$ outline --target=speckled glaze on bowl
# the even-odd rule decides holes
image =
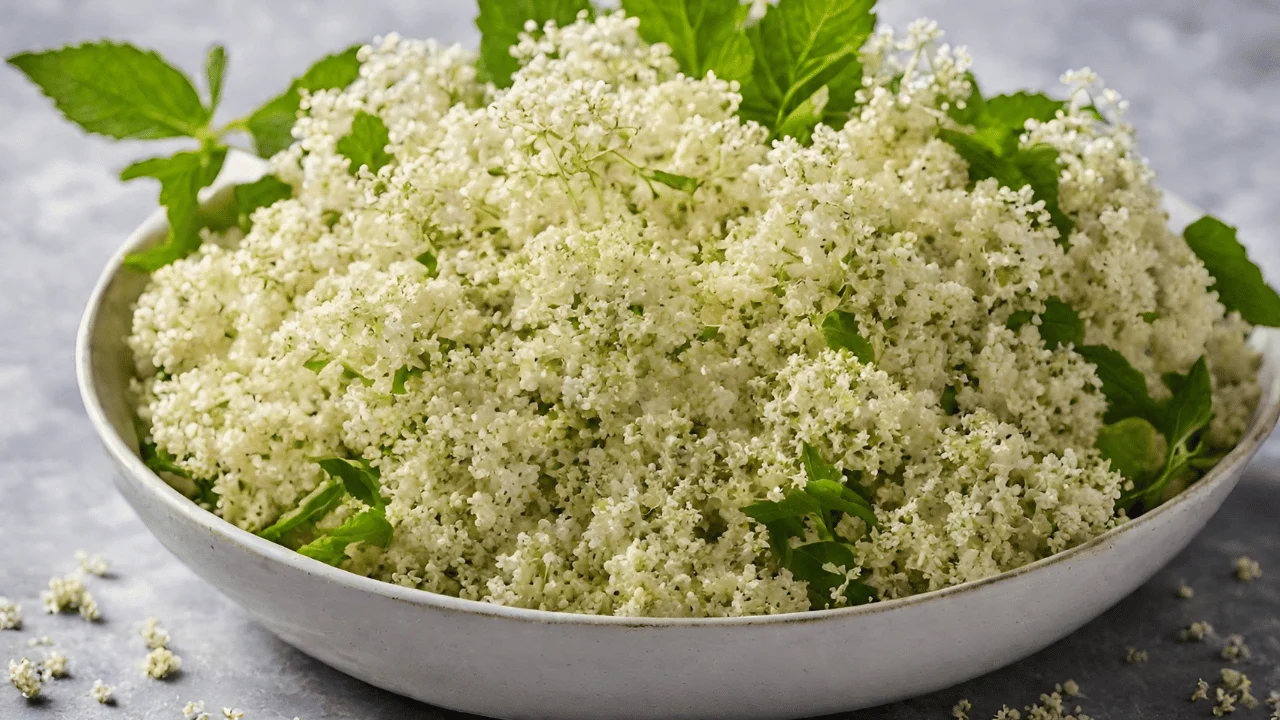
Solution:
[[[938,690],[1012,663],[1067,635],[1133,591],[1182,550],[1219,507],[1280,415],[1280,333],[1261,329],[1252,340],[1263,350],[1262,401],[1245,439],[1210,474],[1169,503],[1086,544],[1025,567],[980,581],[903,599],[859,607],[778,616],[723,619],[635,619],[575,615],[500,607],[396,586],[335,569],[247,533],[198,507],[147,468],[138,457],[127,391],[133,363],[125,341],[132,307],[147,278],[120,267],[123,254],[155,243],[166,231],[165,217],[157,211],[128,240],[104,271],[86,309],[76,345],[78,381],[88,414],[118,470],[116,484],[147,526],[174,555],[290,644],[325,663],[376,686],[443,707],[502,718],[797,718],[868,707]],[[246,154],[231,155],[212,194],[225,198],[231,184],[257,178],[266,164]],[[1194,217],[1194,210],[1177,203],[1170,210],[1177,227]]]

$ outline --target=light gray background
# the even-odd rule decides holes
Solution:
[[[143,527],[110,485],[108,463],[82,413],[72,373],[73,335],[83,302],[104,261],[155,204],[155,189],[143,183],[126,186],[114,179],[119,168],[158,149],[83,136],[14,71],[0,67],[0,594],[22,601],[28,620],[22,632],[0,632],[0,662],[29,652],[27,639],[48,633],[71,658],[72,677],[46,686],[47,701],[28,705],[8,686],[0,687],[0,718],[178,718],[187,699],[240,707],[248,718],[435,718],[453,716],[371,688],[318,664],[275,639],[168,555]],[[1063,69],[1090,65],[1131,100],[1144,147],[1167,187],[1236,224],[1271,278],[1280,280],[1280,252],[1274,228],[1280,216],[1280,3],[1276,0],[1068,0],[1064,2],[885,0],[881,16],[899,25],[922,14],[937,18],[953,43],[969,45],[985,89],[1052,88]],[[1081,682],[1086,712],[1098,719],[1208,717],[1208,706],[1186,702],[1197,678],[1217,676],[1217,646],[1176,643],[1176,629],[1200,618],[1246,637],[1255,657],[1247,667],[1260,696],[1280,686],[1280,454],[1272,448],[1194,546],[1150,584],[1080,633],[1012,668],[938,695],[855,715],[868,719],[946,718],[958,697],[975,701],[974,719],[990,717],[1004,702],[1021,706],[1066,677]],[[237,116],[285,87],[290,77],[320,55],[386,31],[474,44],[470,0],[287,1],[193,0],[1,0],[0,54],[110,36],[152,48],[197,74],[207,45],[224,41],[231,55],[222,119]],[[81,547],[109,555],[115,577],[92,582],[106,621],[93,627],[73,616],[42,615],[37,596],[51,574],[71,571],[73,551]],[[136,665],[146,652],[136,628],[145,616],[158,615],[171,632],[185,672],[163,684],[142,678]],[[1230,560],[1245,550],[1262,560],[1267,577],[1249,586],[1230,580]],[[117,687],[118,706],[101,709],[87,697],[88,686],[98,677]],[[1121,661],[1127,646],[1149,649],[1152,662],[1134,667]],[[1183,577],[1197,588],[1195,600],[1178,602],[1171,593]],[[873,661],[850,648],[850,668]]]

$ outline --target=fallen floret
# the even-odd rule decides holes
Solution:
[[[89,692],[90,697],[101,704],[108,704],[112,702],[113,691],[113,687],[106,685],[100,678],[95,680]]]
[[[1187,642],[1200,642],[1213,632],[1212,626],[1206,622],[1193,622],[1189,627],[1182,630],[1180,634],[1180,639]]]
[[[143,664],[144,673],[151,678],[159,680],[166,678],[181,669],[181,658],[165,647],[160,647],[152,650],[146,657]]]
[[[1262,570],[1258,562],[1246,556],[1241,556],[1235,560],[1234,567],[1234,575],[1237,580],[1243,582],[1251,582],[1262,577]]]
[[[42,681],[37,666],[25,657],[18,662],[10,660],[8,665],[9,675],[9,680],[26,699],[33,699],[41,693]]]
[[[83,550],[76,550],[75,557],[79,564],[79,568],[82,572],[100,577],[105,576],[109,569],[108,565],[104,558],[101,554],[95,554],[91,555]]]

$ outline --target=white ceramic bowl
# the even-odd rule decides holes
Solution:
[[[1264,329],[1253,338],[1264,351],[1261,404],[1244,441],[1209,474],[1169,503],[1086,544],[1022,568],[980,581],[903,599],[852,608],[776,616],[727,619],[635,619],[575,615],[500,607],[396,586],[337,570],[245,532],[195,505],[152,472],[138,459],[127,389],[133,363],[124,340],[145,276],[120,268],[124,254],[154,242],[166,232],[164,216],[157,211],[128,240],[103,273],[84,314],[77,345],[77,374],[87,412],[118,469],[117,486],[151,530],[173,554],[291,645],[332,666],[376,686],[443,707],[503,718],[795,718],[873,706],[948,687],[1018,660],[1066,636],[1137,588],[1186,546],[1221,504],[1280,415],[1280,333]],[[265,164],[241,153],[229,158],[215,191],[260,175]],[[1184,224],[1195,211],[1174,207],[1175,223]]]

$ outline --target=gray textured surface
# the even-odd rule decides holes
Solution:
[[[22,601],[28,620],[23,632],[0,632],[0,661],[28,653],[27,639],[48,633],[71,658],[72,677],[47,686],[47,701],[28,705],[9,687],[0,687],[0,718],[179,718],[183,702],[194,699],[242,708],[248,718],[431,718],[451,715],[375,690],[312,661],[275,639],[174,560],[154,541],[110,486],[108,463],[80,409],[71,366],[74,328],[93,279],[121,239],[155,206],[153,187],[117,183],[114,171],[153,150],[86,137],[57,118],[44,99],[7,67],[0,70],[0,411],[0,594]],[[1280,246],[1274,228],[1280,215],[1280,4],[1274,0],[1081,0],[1074,2],[887,0],[881,14],[897,24],[923,14],[938,18],[952,42],[969,45],[987,90],[1053,86],[1065,68],[1089,65],[1130,98],[1144,148],[1169,188],[1236,223],[1272,278],[1280,280]],[[1175,642],[1176,629],[1200,618],[1246,637],[1255,657],[1246,667],[1262,696],[1280,685],[1280,456],[1275,444],[1197,542],[1149,585],[1076,635],[1012,668],[929,698],[858,714],[859,719],[945,718],[958,697],[974,700],[974,718],[989,717],[1004,702],[1023,705],[1068,676],[1082,683],[1086,710],[1097,719],[1208,717],[1208,706],[1185,702],[1197,678],[1217,675],[1217,643],[1190,645]],[[208,43],[226,42],[231,61],[223,112],[229,118],[282,89],[292,74],[323,53],[385,31],[473,43],[470,0],[380,0],[372,2],[129,0],[93,2],[5,0],[0,10],[0,54],[106,36],[156,48],[188,69],[197,69]],[[106,622],[92,628],[77,617],[41,615],[37,595],[51,574],[71,571],[75,548],[106,552],[116,576],[93,582]],[[169,628],[186,670],[172,682],[142,679],[136,666],[145,653],[136,625],[153,613]],[[1246,550],[1270,573],[1252,586],[1230,580],[1230,560]],[[117,687],[118,706],[101,709],[86,696],[98,676]],[[1151,663],[1132,667],[1121,660],[1128,645],[1150,650]],[[1174,600],[1172,590],[1184,578],[1198,589],[1191,601]]]

